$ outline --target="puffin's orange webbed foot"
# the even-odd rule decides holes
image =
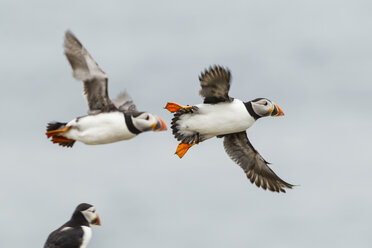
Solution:
[[[57,135],[69,130],[71,127],[72,126],[67,126],[62,129],[60,129],[49,131],[46,132],[47,137],[49,138],[53,136]]]
[[[166,109],[172,113],[176,112],[181,109],[192,109],[192,106],[183,106],[173,102],[168,102],[165,107],[165,109]]]
[[[195,146],[195,142],[191,144],[180,143],[177,148],[175,154],[176,154],[180,157],[178,158],[182,158],[185,155],[189,148],[193,146],[194,144]]]
[[[67,143],[74,142],[74,140],[66,138],[62,136],[53,136],[52,138],[52,142],[55,143]]]

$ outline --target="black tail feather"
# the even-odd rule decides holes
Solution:
[[[64,147],[71,147],[74,145],[75,141],[76,140],[68,139],[60,135],[54,135],[50,138],[52,142]],[[48,123],[46,128],[47,132],[56,130],[63,129],[67,124],[68,123],[56,122],[51,122],[49,123]],[[50,137],[49,135],[48,137]]]
[[[67,124],[68,123],[55,122],[51,122],[47,124],[47,131],[52,131],[64,128]]]
[[[180,132],[178,121],[179,121],[181,116],[185,114],[191,114],[198,110],[199,109],[195,106],[194,107],[193,105],[191,109],[187,108],[181,109],[176,112],[172,120],[171,125],[172,132],[175,138],[183,143],[188,144],[198,143],[202,141],[203,140],[201,136],[197,133],[194,134],[189,136],[186,136]]]
[[[70,148],[74,145],[75,141],[76,140],[69,141],[71,142],[53,142],[53,139],[52,140],[53,143],[59,143],[57,144],[63,147],[69,147]]]

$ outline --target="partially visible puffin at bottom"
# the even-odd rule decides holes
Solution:
[[[271,116],[280,116],[285,115],[278,105],[271,101],[265,98],[259,98],[246,102],[228,96],[230,86],[231,76],[229,69],[215,65],[201,73],[199,79],[201,86],[200,94],[204,99],[204,103],[191,106],[182,106],[173,102],[168,102],[165,108],[174,114],[171,125],[172,131],[175,138],[181,142],[177,148],[176,153],[181,159],[190,147],[213,137],[224,138],[224,147],[226,152],[234,162],[241,166],[244,171],[251,182],[264,189],[268,189],[274,192],[285,192],[285,188],[292,188],[294,185],[287,183],[280,178],[269,168],[268,163],[257,151],[252,145],[247,137],[246,130],[262,117]]]
[[[92,236],[90,225],[101,225],[101,222],[99,216],[96,211],[95,207],[91,205],[86,203],[82,203],[77,206],[70,220],[49,235],[45,244],[43,248],[86,248]]]

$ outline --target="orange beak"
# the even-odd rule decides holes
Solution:
[[[166,131],[167,129],[167,127],[165,123],[161,118],[156,116],[157,122],[157,123],[153,125],[153,131]]]
[[[99,215],[97,214],[95,218],[92,220],[90,224],[95,225],[101,225],[101,223]]]
[[[275,117],[279,116],[283,116],[284,114],[284,112],[282,110],[277,104],[273,103],[274,106],[272,110],[271,111],[271,116],[275,116]]]

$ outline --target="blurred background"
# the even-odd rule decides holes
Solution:
[[[0,103],[1,109],[0,148],[0,247],[42,247],[49,233],[67,221],[78,203],[85,202],[95,205],[102,219],[102,227],[94,227],[90,248],[107,247],[212,247],[216,248],[237,247],[372,247],[370,228],[372,203],[371,190],[371,126],[372,2],[365,0],[346,1],[334,0],[292,1],[287,0],[197,1],[141,1],[98,0],[84,1],[19,1],[3,0],[0,4],[0,61],[1,79]],[[109,94],[113,98],[126,88],[139,109],[158,114],[169,126],[172,115],[163,109],[168,100],[190,105],[200,103],[198,74],[213,63],[227,66],[232,72],[233,78],[230,95],[246,101],[259,97],[266,97],[276,102],[285,112],[284,118],[262,118],[247,131],[251,142],[282,179],[298,186],[284,194],[265,191],[251,184],[241,169],[225,154],[221,139],[213,139],[192,148],[181,161],[174,153],[178,143],[170,132],[145,133],[132,140],[102,146],[88,146],[78,142],[70,150],[53,144],[45,136],[45,127],[48,121],[67,121],[86,114],[87,105],[82,94],[83,84],[72,78],[72,71],[63,53],[63,36],[68,28],[75,34],[109,76]]]

